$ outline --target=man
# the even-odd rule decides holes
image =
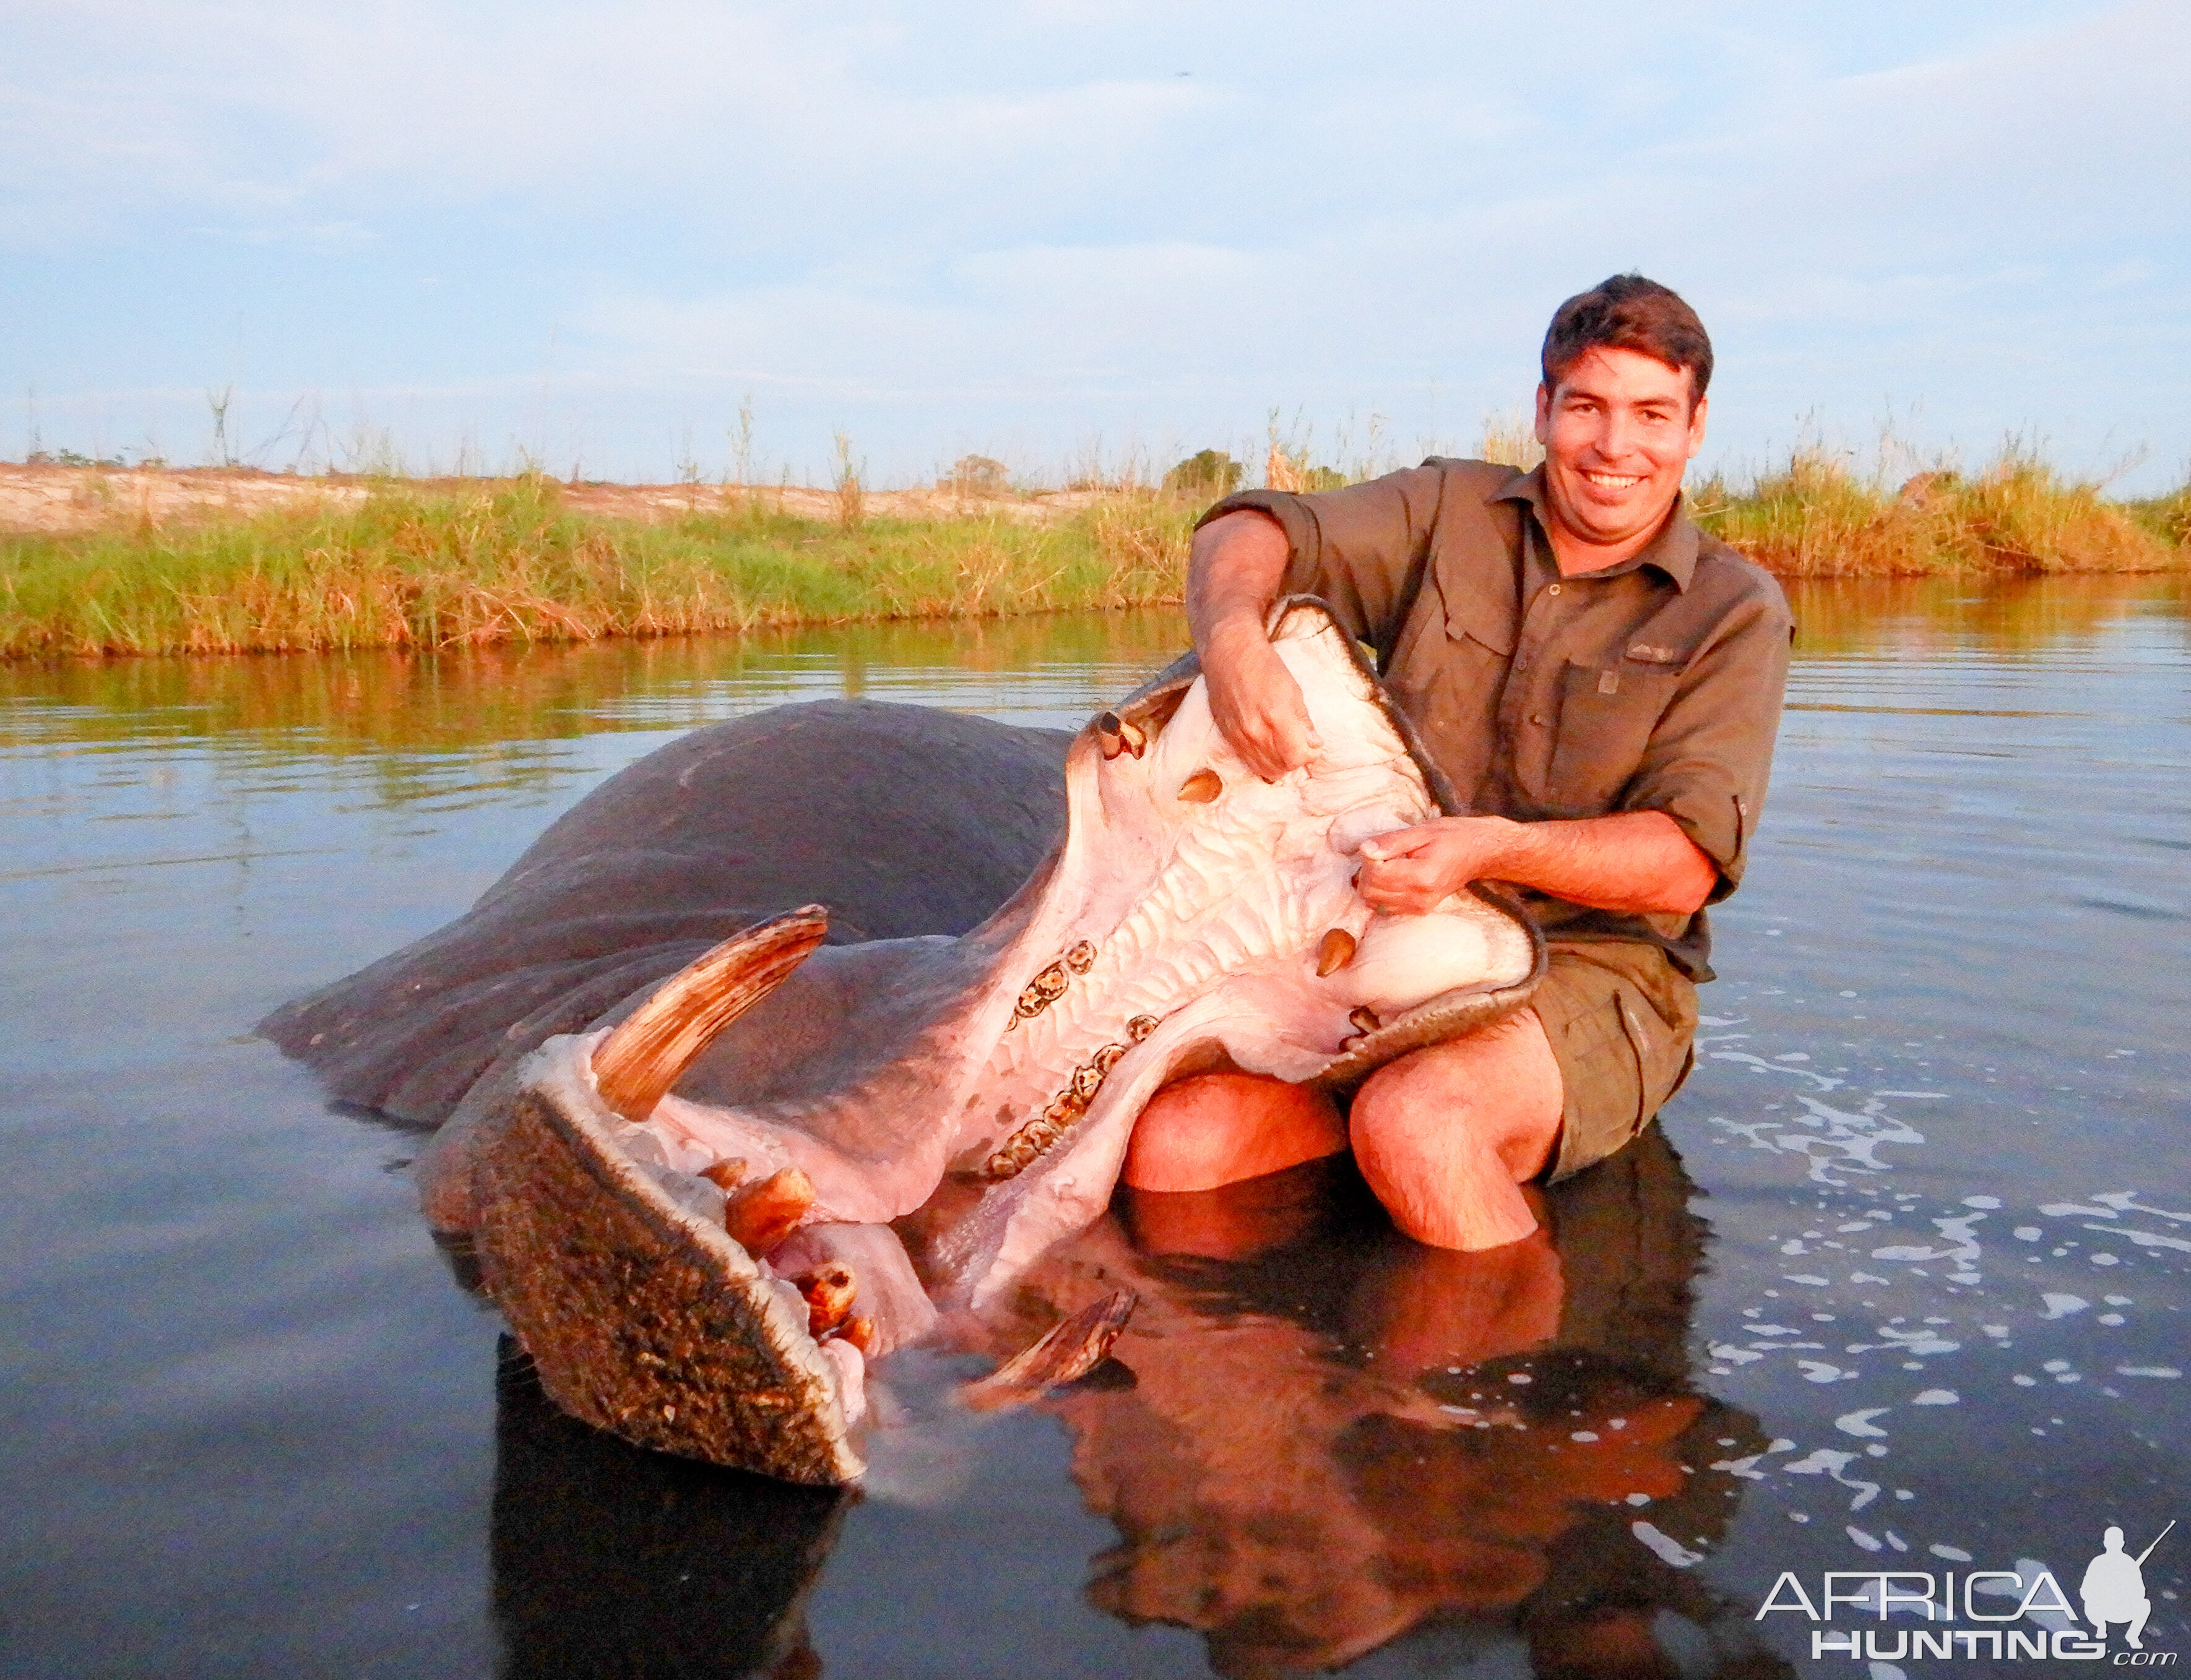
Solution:
[[[1202,1075],[1162,1092],[1136,1127],[1125,1177],[1143,1189],[1200,1189],[1352,1147],[1363,1175],[1403,1232],[1435,1246],[1477,1250],[1520,1240],[1536,1228],[1522,1185],[1578,1172],[1630,1142],[1687,1076],[1696,1019],[1694,983],[1711,978],[1705,906],[1737,887],[1764,795],[1788,659],[1792,621],[1774,580],[1692,525],[1680,508],[1682,474],[1704,440],[1712,349],[1695,313],[1668,288],[1629,274],[1563,303],[1543,343],[1535,428],[1547,459],[1533,473],[1447,459],[1326,494],[1249,492],[1219,502],[1197,529],[1187,608],[1219,729],[1253,770],[1275,780],[1311,762],[1319,746],[1299,690],[1266,640],[1265,614],[1279,594],[1317,594],[1374,655],[1386,684],[1470,814],[1433,820],[1365,843],[1357,888],[1380,912],[1419,914],[1475,879],[1514,884],[1547,938],[1551,967],[1530,1007],[1492,1027],[1408,1054],[1376,1072],[1356,1094],[1346,1119],[1313,1094],[1242,1074]]]

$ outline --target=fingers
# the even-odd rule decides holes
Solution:
[[[1424,824],[1391,831],[1364,841],[1359,848],[1360,855],[1373,861],[1380,862],[1402,858],[1421,850],[1439,838],[1443,831],[1436,825]]]
[[[1403,914],[1426,914],[1448,896],[1451,889],[1442,870],[1428,860],[1404,857],[1365,862],[1355,877],[1357,892],[1372,908]]]
[[[1259,656],[1249,656],[1210,673],[1209,696],[1213,719],[1230,746],[1259,776],[1272,781],[1308,763],[1323,746],[1297,680],[1265,643]]]

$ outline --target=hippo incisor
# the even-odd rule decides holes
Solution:
[[[456,926],[269,1019],[268,1036],[328,1073],[339,1095],[430,1121],[455,1110],[419,1164],[427,1217],[475,1256],[480,1275],[560,1406],[638,1444],[811,1484],[853,1480],[868,1362],[997,1308],[1011,1281],[1107,1206],[1136,1116],[1158,1088],[1189,1072],[1223,1067],[1343,1089],[1393,1057],[1518,1007],[1542,970],[1534,927],[1494,888],[1460,893],[1421,917],[1374,914],[1352,886],[1361,842],[1455,807],[1354,648],[1317,602],[1295,599],[1272,610],[1272,640],[1301,685],[1324,747],[1313,764],[1266,784],[1225,745],[1191,661],[1183,661],[1083,729],[1065,751],[1065,833],[1003,907],[966,931],[826,944],[831,911],[814,903],[765,917],[663,977],[692,952],[691,830],[720,822],[759,843],[717,861],[716,907],[782,892],[766,852],[767,813],[797,805],[816,780],[834,780],[846,859],[821,895],[871,932],[930,877],[984,869],[982,810],[952,810],[953,751],[986,787],[1013,786],[1001,823],[1022,831],[1044,754],[1021,731],[923,714],[952,749],[908,766],[905,707],[862,712],[874,748],[818,763],[802,755],[794,707],[715,728],[724,751],[762,740],[729,811],[677,800],[700,762],[677,742],[590,795]],[[1131,1301],[1113,1297],[1059,1327],[985,1384],[991,1395],[1056,1385],[1100,1360]]]

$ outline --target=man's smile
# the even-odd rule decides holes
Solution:
[[[1585,469],[1579,474],[1586,481],[1597,487],[1617,491],[1628,490],[1643,482],[1646,475],[1639,474],[1625,475]]]

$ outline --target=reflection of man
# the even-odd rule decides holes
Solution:
[[[1534,1227],[1520,1183],[1572,1174],[1629,1143],[1686,1075],[1696,1017],[1693,982],[1710,978],[1704,906],[1738,884],[1764,793],[1788,657],[1790,618],[1776,583],[1690,523],[1678,506],[1684,468],[1704,440],[1711,346],[1695,314],[1666,287],[1627,275],[1562,304],[1545,340],[1535,427],[1548,458],[1534,473],[1445,459],[1328,494],[1251,492],[1220,502],[1197,531],[1188,608],[1219,727],[1250,767],[1272,779],[1310,762],[1320,746],[1299,690],[1265,639],[1265,613],[1281,593],[1323,596],[1346,630],[1374,649],[1385,681],[1466,810],[1365,844],[1359,890],[1380,911],[1417,914],[1477,878],[1516,883],[1549,940],[1551,968],[1530,1008],[1488,1028],[1407,1054],[1382,1069],[1357,1093],[1347,1123],[1243,1075],[1209,1075],[1163,1092],[1140,1121],[1125,1176],[1146,1189],[1198,1189],[1352,1146],[1363,1175],[1403,1231],[1440,1246],[1482,1249],[1520,1239]]]
[[[2127,1623],[2126,1642],[2132,1649],[2143,1649],[2141,1634],[2150,1613],[2150,1603],[2144,1592],[2140,1560],[2124,1552],[2124,1530],[2111,1525],[2103,1532],[2103,1552],[2090,1562],[2080,1586],[2080,1598],[2097,1637],[2105,1639],[2108,1622]]]
[[[1648,1138],[1599,1171],[1540,1194],[1539,1232],[1482,1254],[1424,1247],[1390,1230],[1342,1166],[1315,1163],[1200,1195],[1122,1194],[1103,1221],[1047,1254],[1024,1278],[998,1344],[1016,1348],[1045,1323],[1125,1284],[1141,1300],[1112,1357],[1124,1371],[1050,1396],[1073,1434],[1073,1478],[1094,1511],[1118,1525],[1120,1544],[1097,1561],[1090,1601],[1130,1622],[1173,1622],[1205,1635],[1215,1673],[1269,1676],[1337,1668],[1409,1633],[1465,1624],[1471,1642],[1518,1633],[1541,1676],[1671,1679],[1677,1667],[1655,1643],[1669,1614],[1708,1629],[1722,1677],[1786,1674],[1751,1645],[1745,1615],[1635,1537],[1639,1520],[1699,1547],[1716,1543],[1734,1517],[1740,1481],[1711,1463],[1763,1449],[1756,1420],[1693,1391],[1687,1349],[1692,1283],[1702,1253],[1702,1223],[1687,1210],[1694,1189],[1663,1138]],[[1391,1665],[1393,1672],[1455,1667],[1443,1647]]]

